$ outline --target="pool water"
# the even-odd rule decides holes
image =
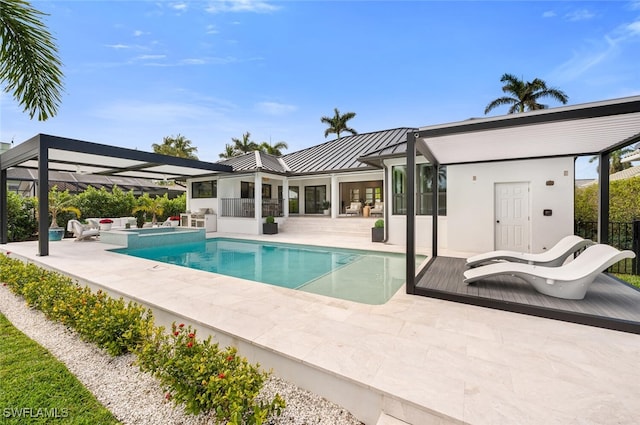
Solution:
[[[401,254],[331,248],[304,245],[264,242],[223,238],[213,238],[200,242],[132,249],[115,249],[114,252],[221,274],[308,292],[369,304],[382,304],[389,300],[405,282],[405,256]],[[415,259],[418,265],[425,257],[421,255]]]

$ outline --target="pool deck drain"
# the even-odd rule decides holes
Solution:
[[[384,305],[365,305],[170,265],[160,265],[155,262],[108,252],[106,243],[64,241],[50,243],[50,256],[36,257],[37,241],[0,245],[0,250],[64,272],[79,280],[154,306],[159,323],[180,319],[196,324],[202,336],[207,328],[225,344],[237,344],[242,354],[278,375],[344,406],[367,424],[376,424],[381,413],[411,424],[481,424],[514,423],[522,424],[607,423],[631,424],[636,422],[638,410],[636,396],[640,391],[640,369],[635,367],[640,353],[640,338],[636,335],[408,295],[402,289]],[[398,250],[403,247],[368,246],[366,241],[325,240],[314,235],[313,241],[298,239],[298,243],[334,245],[349,248]],[[297,242],[276,234],[276,241]]]

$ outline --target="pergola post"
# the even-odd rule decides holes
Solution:
[[[8,244],[8,192],[7,169],[0,169],[0,244]]]
[[[415,254],[416,250],[415,245],[415,172],[416,162],[415,133],[411,131],[407,133],[407,149],[406,154],[407,166],[406,211],[406,294],[415,294]]]
[[[48,145],[41,140],[39,145],[38,160],[38,177],[37,184],[38,186],[36,191],[38,200],[38,256],[49,256],[49,237],[48,230],[49,226],[48,217],[48,195],[49,191],[48,184],[49,175],[48,160],[49,158]]]
[[[598,169],[599,176],[598,181],[598,188],[599,192],[598,201],[598,242],[606,245],[609,241],[609,201],[610,197],[609,188],[610,181],[609,176],[609,172],[610,152],[600,153]]]

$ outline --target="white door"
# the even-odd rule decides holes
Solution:
[[[529,189],[529,183],[525,182],[520,182],[516,183],[496,183],[495,188],[495,250],[511,250],[521,252],[530,252]]]

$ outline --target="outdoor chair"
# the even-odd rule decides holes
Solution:
[[[511,262],[517,262],[550,267],[558,267],[565,263],[567,258],[585,247],[594,243],[592,241],[575,235],[571,235],[563,238],[555,245],[543,253],[520,253],[515,251],[499,250],[477,255],[467,258],[466,263],[467,267],[475,267],[487,263],[503,260]]]
[[[594,244],[585,249],[581,254],[567,264],[557,267],[551,267],[520,263],[505,262],[487,265],[464,271],[465,283],[467,284],[488,279],[494,276],[508,275],[520,278],[531,284],[540,293],[558,298],[578,300],[583,299],[590,285],[600,273],[621,260],[634,258],[635,254],[629,250],[620,251],[615,248],[605,244]]]
[[[84,225],[77,220],[69,220],[67,227],[68,230],[73,232],[76,241],[84,240],[99,236],[99,229],[89,227]]]
[[[362,206],[361,206],[360,202],[351,202],[350,206],[345,209],[345,213],[349,215],[350,214],[360,215]]]
[[[372,215],[383,215],[384,213],[384,203],[381,201],[376,201],[373,208],[371,208],[370,213]]]

